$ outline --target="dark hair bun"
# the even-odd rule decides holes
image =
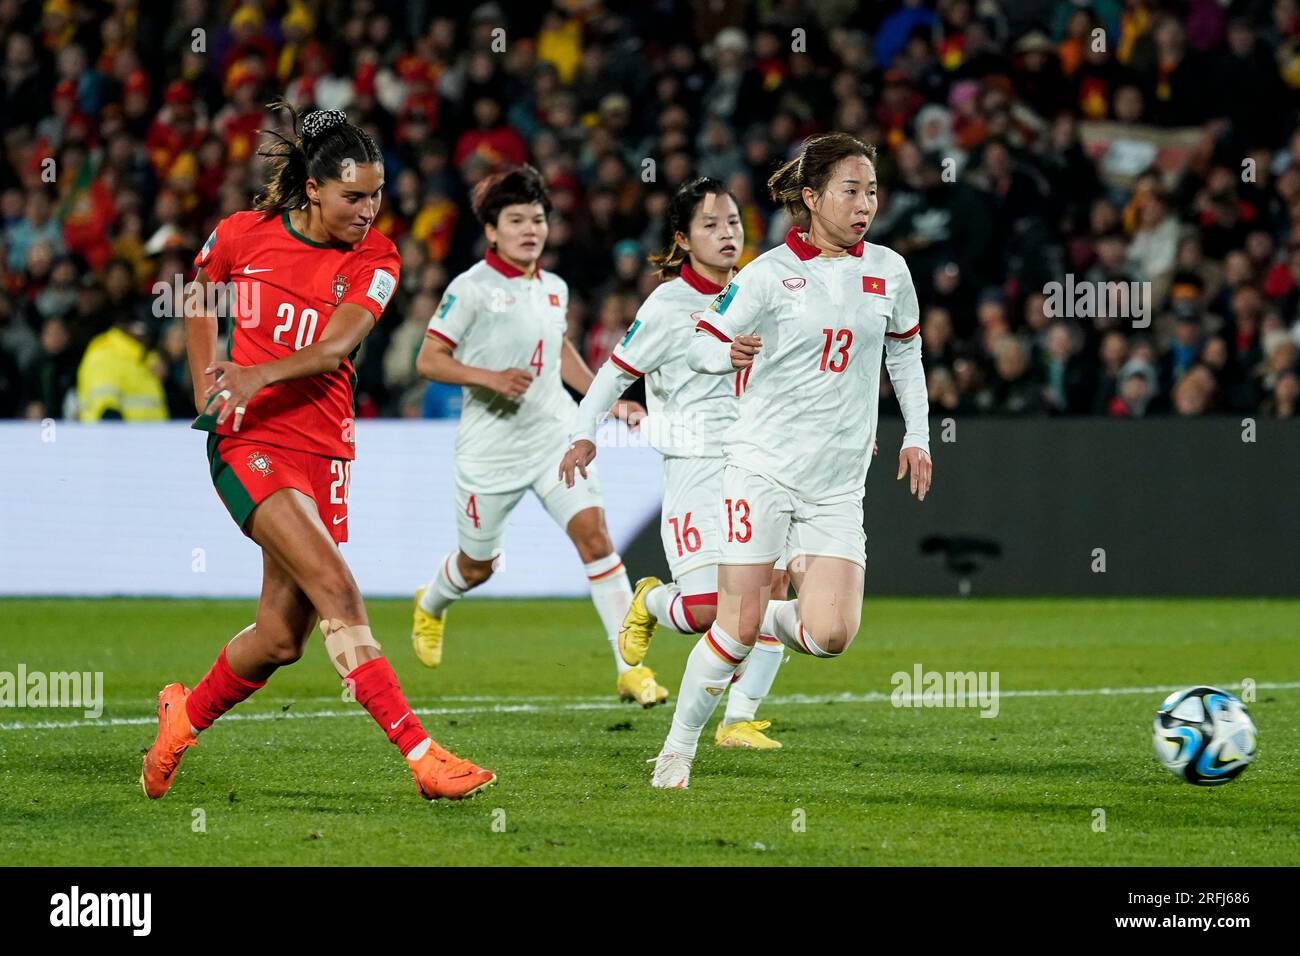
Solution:
[[[346,124],[347,120],[346,113],[342,110],[318,110],[307,114],[302,121],[301,130],[303,140],[314,138],[336,126]]]
[[[258,155],[269,160],[270,178],[255,200],[253,208],[263,212],[302,208],[307,205],[306,183],[310,178],[319,183],[341,177],[345,162],[374,163],[382,161],[382,154],[372,137],[363,130],[347,122],[347,114],[342,110],[317,110],[300,117],[291,104],[281,98],[267,104],[267,109],[288,111],[292,122],[293,138],[286,137],[274,129],[264,130],[274,141],[258,150]]]

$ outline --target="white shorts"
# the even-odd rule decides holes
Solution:
[[[722,491],[717,512],[720,529],[721,563],[735,565],[771,563],[784,556],[792,563],[805,556],[828,556],[852,561],[865,569],[865,533],[863,529],[863,505],[861,497],[828,504],[810,502],[775,481],[735,465],[726,465],[723,470]]]
[[[536,495],[549,515],[564,530],[575,515],[589,508],[604,508],[598,471],[594,463],[587,465],[587,479],[577,475],[573,488],[567,487],[558,475],[558,465],[562,452],[544,466],[530,484],[515,491],[495,493],[478,492],[457,473],[456,480],[456,515],[459,547],[469,558],[479,561],[490,561],[502,552],[506,525],[510,515],[525,493],[529,491]]]
[[[664,458],[663,463],[663,500],[660,523],[662,545],[674,580],[680,584],[685,575],[702,568],[716,566],[720,558],[718,527],[718,497],[721,489],[723,458]],[[714,585],[710,590],[716,592],[716,571]]]
[[[719,501],[721,497],[724,458],[678,458],[666,457],[663,462],[663,501],[661,517],[661,539],[673,579],[685,594],[717,594],[717,566],[721,558],[721,538],[719,532]],[[786,570],[786,557],[784,553],[777,559],[775,570]]]

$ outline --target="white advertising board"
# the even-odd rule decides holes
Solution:
[[[0,422],[0,595],[101,595],[255,597],[260,590],[261,558],[258,548],[237,529],[212,487],[205,451],[206,435],[181,422],[149,424],[101,424]],[[431,576],[440,557],[456,547],[453,492],[454,421],[362,420],[357,423],[357,459],[353,466],[349,505],[350,540],[342,550],[365,596],[408,596]],[[588,593],[582,565],[571,543],[531,495],[526,495],[509,523],[503,569],[475,594],[499,596],[576,596]],[[616,548],[623,549],[659,511],[660,456],[614,421],[602,426],[599,461],[608,523]]]

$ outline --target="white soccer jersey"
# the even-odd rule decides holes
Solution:
[[[743,387],[743,372],[728,376],[700,375],[686,363],[686,349],[692,339],[694,327],[722,287],[700,276],[686,263],[679,277],[661,284],[645,299],[634,321],[601,370],[578,411],[571,440],[593,440],[600,419],[634,380],[645,376],[648,417],[641,425],[651,445],[668,457],[722,457],[721,437],[735,420],[738,412],[736,399]]]
[[[531,370],[536,379],[518,401],[484,388],[465,386],[462,413],[456,441],[456,472],[463,484],[479,493],[509,492],[531,484],[539,468],[561,457],[576,405],[564,389],[560,373],[560,358],[566,330],[568,285],[556,275],[538,270],[532,279],[490,250],[485,259],[452,280],[428,325],[427,333],[450,345],[458,362],[499,372],[513,367]]]
[[[921,360],[917,296],[904,259],[889,248],[861,242],[847,256],[825,256],[793,228],[783,244],[756,258],[719,294],[698,324],[687,358],[696,371],[722,373],[730,370],[729,344],[737,335],[761,334],[763,343],[740,399],[738,420],[724,436],[724,453],[727,460],[780,483],[812,503],[862,496],[876,430],[880,371],[883,355],[908,428],[903,446],[928,449],[928,398]]]

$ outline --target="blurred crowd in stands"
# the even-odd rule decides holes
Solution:
[[[155,285],[193,277],[192,257],[219,219],[248,207],[263,178],[259,130],[284,122],[263,105],[282,95],[302,109],[343,108],[383,146],[387,185],[378,228],[395,241],[403,258],[400,290],[357,361],[359,416],[454,417],[460,390],[423,383],[413,361],[447,281],[483,255],[484,240],[466,202],[474,183],[503,164],[530,162],[543,172],[555,203],[543,265],[571,284],[570,336],[593,367],[604,361],[656,281],[645,258],[662,247],[665,204],[678,184],[701,173],[726,181],[743,211],[746,261],[780,241],[791,223],[766,195],[766,177],[812,133],[843,129],[879,146],[880,210],[868,238],[906,256],[918,290],[932,410],[944,414],[1238,415],[1295,417],[1300,399],[1300,4],[1295,0],[890,0],[645,0],[625,3],[573,0],[453,5],[430,0],[323,2],[0,0],[0,417],[146,420],[193,415],[181,320],[160,318]],[[1089,301],[1051,294],[1055,283],[1097,292]]]

